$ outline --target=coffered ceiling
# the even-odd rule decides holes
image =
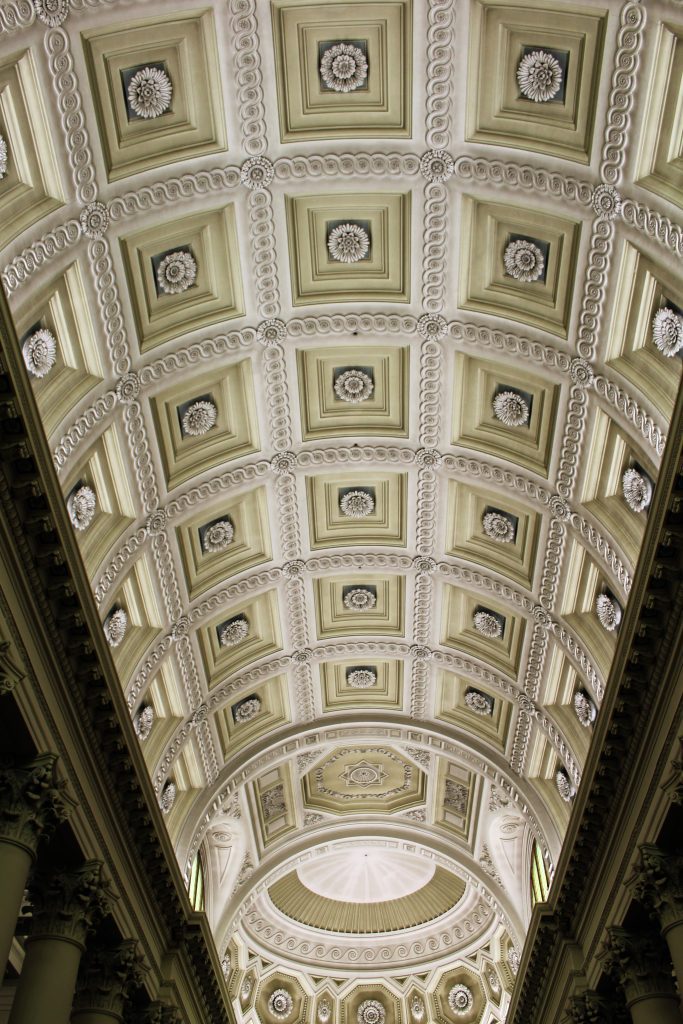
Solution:
[[[6,0],[0,8],[0,132],[8,153],[0,181],[2,274],[34,393],[111,652],[180,865],[188,876],[199,852],[206,871],[206,905],[235,1013],[240,1020],[366,1024],[503,1021],[532,909],[529,880],[534,842],[552,878],[606,686],[680,378],[683,334],[680,119],[683,19],[679,2],[504,0],[230,0],[226,3],[100,0]],[[541,73],[523,77],[541,52]]]

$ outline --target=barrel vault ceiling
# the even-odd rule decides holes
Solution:
[[[681,335],[681,110],[683,11],[679,2],[516,0],[230,0],[213,3],[172,0],[5,0],[0,7],[0,133],[2,278],[84,565],[178,860],[188,879],[199,849],[206,869],[206,904],[236,1017],[256,1022],[503,1021],[531,913],[529,880],[533,849],[552,877],[603,698],[681,374],[681,358],[656,346],[652,319],[666,308],[669,349]],[[538,50],[549,56],[551,96],[535,100],[522,92],[520,65]]]

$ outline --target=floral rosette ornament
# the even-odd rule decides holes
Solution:
[[[242,166],[240,173],[240,177],[241,183],[251,190],[265,189],[272,182],[274,175],[274,170],[273,165],[270,160],[262,156],[256,156],[247,159]]]
[[[344,223],[333,228],[330,232],[327,239],[327,245],[330,255],[334,260],[345,263],[355,263],[361,260],[367,255],[370,245],[370,240],[367,232],[361,225],[352,223]]]
[[[461,982],[452,986],[448,994],[448,1003],[451,1010],[456,1016],[463,1016],[467,1014],[471,1011],[474,1002],[473,995],[470,989]]]
[[[538,50],[524,56],[517,67],[517,79],[520,90],[523,96],[535,102],[547,102],[555,97],[560,90],[562,83],[562,69],[560,64],[552,54],[542,50]]]
[[[595,605],[596,613],[601,624],[606,631],[612,632],[616,630],[621,620],[621,609],[618,603],[606,593],[602,593],[597,596]]]
[[[444,338],[448,331],[448,324],[444,317],[438,314],[424,314],[417,320],[417,331],[424,340],[438,341]]]
[[[126,611],[122,608],[116,608],[106,617],[103,627],[105,637],[111,648],[117,648],[123,641],[126,634],[128,623],[128,617]]]
[[[285,1021],[291,1016],[293,1009],[293,1000],[291,995],[285,988],[277,988],[271,995],[268,1001],[268,1011],[275,1020],[280,1021]]]
[[[71,523],[76,530],[83,531],[90,526],[95,516],[97,504],[96,495],[92,488],[86,485],[82,485],[72,492],[67,499],[67,509]]]
[[[354,368],[343,372],[336,379],[334,383],[334,393],[342,401],[354,404],[368,400],[374,391],[374,384],[370,376],[362,370]]]
[[[652,326],[652,339],[654,344],[662,354],[670,358],[676,355],[683,347],[683,317],[674,310],[668,307],[662,307],[654,316]]]
[[[473,620],[474,629],[483,636],[489,639],[493,639],[501,637],[503,632],[503,627],[498,617],[491,613],[486,611],[481,610],[474,613]]]
[[[377,674],[373,669],[365,668],[359,668],[348,671],[347,682],[351,688],[360,689],[365,689],[375,687],[377,680]]]
[[[510,543],[514,541],[515,537],[515,528],[513,520],[500,512],[490,511],[484,514],[482,518],[482,527],[485,534],[491,539],[499,543]]]
[[[346,493],[341,497],[339,504],[340,510],[344,516],[357,519],[366,517],[374,511],[375,503],[371,494],[363,490],[354,490]]]
[[[509,242],[504,251],[504,264],[507,274],[516,280],[526,283],[530,283],[539,280],[543,274],[545,263],[543,254],[536,244],[525,239],[518,239]]]
[[[465,694],[464,701],[465,705],[476,714],[483,716],[491,716],[493,709],[493,701],[489,696],[476,690],[470,690]]]
[[[261,710],[262,704],[260,698],[255,696],[246,699],[235,708],[233,714],[233,718],[236,724],[243,724],[252,720],[258,715]]]
[[[101,238],[106,231],[109,225],[109,216],[107,208],[105,204],[98,201],[94,201],[89,204],[81,211],[79,219],[83,234],[87,237],[93,240]]]
[[[172,810],[177,794],[177,788],[175,782],[168,780],[165,784],[162,791],[159,802],[161,809],[164,814],[168,814]]]
[[[556,772],[555,779],[557,789],[562,799],[566,802],[570,802],[573,798],[575,794],[575,790],[567,773],[564,768],[559,768]]]
[[[579,690],[574,694],[573,705],[577,718],[581,725],[587,728],[594,722],[597,715],[597,708],[593,702],[584,691]]]
[[[454,161],[448,152],[444,150],[431,150],[424,154],[420,161],[420,170],[425,179],[432,183],[444,183],[451,177],[454,172]]]
[[[160,290],[167,295],[173,295],[182,293],[189,289],[195,283],[197,275],[197,265],[193,255],[183,250],[179,250],[166,255],[157,268],[157,280]]]
[[[203,550],[207,553],[216,553],[225,550],[233,540],[234,536],[234,528],[228,519],[224,519],[213,523],[204,530],[202,544]]]
[[[22,349],[23,358],[28,371],[33,377],[41,379],[49,373],[55,365],[57,348],[56,340],[51,332],[44,328],[40,328],[29,336],[24,343]]]
[[[281,343],[286,339],[287,333],[286,324],[281,320],[276,318],[272,318],[262,322],[258,327],[256,331],[256,338],[258,342],[266,346],[269,346]]]
[[[524,426],[528,422],[530,413],[529,407],[525,400],[518,393],[511,391],[503,391],[496,395],[493,401],[493,412],[495,417],[507,426],[516,427]]]
[[[37,17],[47,26],[53,28],[59,27],[66,20],[70,9],[69,0],[34,0],[34,9]]]
[[[622,205],[622,200],[616,188],[609,184],[601,183],[594,188],[592,198],[592,202],[593,208],[597,216],[610,220],[615,219],[621,211]]]
[[[150,705],[145,705],[138,710],[133,721],[134,729],[136,734],[141,741],[146,740],[150,735],[155,716],[153,707]]]
[[[343,601],[345,608],[352,611],[368,611],[374,608],[376,604],[376,598],[372,591],[366,588],[354,588],[344,596]]]
[[[249,625],[248,620],[244,617],[239,617],[228,623],[221,628],[219,632],[219,642],[222,647],[231,647],[235,646],[246,638],[249,634]]]
[[[201,400],[191,404],[185,412],[182,418],[182,427],[184,435],[195,437],[204,435],[214,426],[217,420],[217,408],[213,403],[205,400]]]
[[[373,999],[363,1000],[359,1006],[357,1012],[357,1024],[385,1024],[386,1014],[383,1004],[378,1000]]]
[[[637,513],[644,511],[650,504],[652,496],[652,486],[650,480],[634,467],[629,467],[624,473],[622,479],[622,492],[625,500],[631,510]]]
[[[0,180],[5,177],[7,172],[8,156],[8,149],[7,144],[3,136],[0,134]]]
[[[362,50],[354,45],[343,43],[338,43],[325,50],[320,61],[319,71],[322,79],[327,88],[339,93],[347,93],[355,90],[363,86],[368,76],[368,62]]]
[[[131,79],[128,86],[127,97],[130,107],[139,118],[149,119],[159,117],[169,109],[171,104],[173,91],[171,81],[165,71],[159,68],[148,66],[138,71]]]

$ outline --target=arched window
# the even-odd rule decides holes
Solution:
[[[190,902],[194,910],[199,911],[204,911],[204,869],[201,851],[198,852],[192,865],[188,891]]]
[[[543,902],[547,900],[549,889],[549,880],[548,873],[541,849],[537,841],[533,839],[530,879],[531,889],[531,896],[532,908],[539,902]]]

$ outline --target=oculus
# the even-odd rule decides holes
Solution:
[[[40,379],[46,376],[54,366],[56,359],[57,344],[54,336],[48,329],[40,328],[29,336],[24,343],[22,349],[23,358],[28,371],[32,376]]]
[[[611,632],[616,630],[621,620],[622,612],[618,602],[606,593],[602,593],[597,596],[595,606],[596,613],[600,622],[604,629]]]
[[[575,790],[565,769],[561,767],[557,769],[555,776],[556,787],[562,799],[566,802],[570,802],[573,798],[575,794]]]
[[[234,722],[238,725],[243,724],[252,720],[259,714],[262,708],[262,703],[259,697],[255,695],[251,695],[231,707]]]
[[[128,617],[126,611],[122,608],[116,608],[110,612],[105,621],[103,627],[105,637],[111,648],[118,647],[122,642],[126,634],[128,623]]]
[[[235,646],[246,638],[249,634],[249,624],[246,617],[238,617],[223,625],[218,632],[219,642],[222,647],[231,647]]]
[[[526,283],[537,281],[542,277],[545,265],[544,257],[540,248],[533,242],[526,239],[516,239],[509,242],[504,251],[504,265],[507,274],[516,280]]]
[[[92,522],[96,512],[97,501],[95,492],[88,485],[82,485],[71,492],[67,500],[67,509],[70,520],[75,529],[81,531],[87,529]]]
[[[135,716],[133,724],[136,735],[142,741],[146,740],[150,735],[155,716],[153,707],[150,705],[145,705],[140,708]]]
[[[344,596],[343,601],[345,608],[352,611],[368,611],[375,607],[376,603],[376,596],[372,591],[366,588],[354,588]]]
[[[337,398],[348,403],[359,403],[367,400],[371,396],[374,389],[374,384],[370,375],[359,369],[350,369],[340,374],[334,381],[334,391]]]
[[[492,716],[494,701],[490,696],[475,689],[468,689],[464,697],[464,702],[467,707],[476,714],[483,716]]]
[[[370,239],[368,233],[361,225],[353,223],[345,223],[335,227],[328,233],[327,240],[328,251],[333,260],[345,263],[356,263],[363,259],[368,253],[370,246]]]
[[[652,324],[652,339],[654,344],[661,353],[668,357],[674,357],[683,347],[683,317],[670,307],[664,307],[655,314]]]
[[[637,513],[644,511],[649,506],[652,496],[652,485],[649,479],[635,468],[630,466],[624,473],[622,479],[622,490],[624,498],[630,509]]]
[[[170,108],[173,90],[171,80],[162,68],[148,66],[136,72],[129,82],[127,90],[127,98],[129,106],[138,117],[146,119],[158,118]]]
[[[166,255],[159,264],[157,270],[157,283],[161,292],[168,295],[183,293],[196,283],[197,271],[197,264],[191,253],[183,250],[177,250]]]
[[[338,43],[328,48],[323,52],[319,67],[320,77],[327,88],[336,92],[345,93],[351,92],[363,86],[367,80],[368,74],[368,62],[362,50],[358,47],[348,43]]]
[[[529,406],[522,396],[515,392],[506,390],[496,395],[492,405],[494,416],[507,426],[520,427],[528,423],[530,412]]]
[[[202,544],[203,550],[207,553],[215,553],[223,551],[227,548],[234,538],[234,528],[229,520],[225,519],[221,519],[213,522],[204,529],[202,539]]]
[[[517,79],[520,90],[524,97],[535,102],[547,102],[555,97],[560,90],[562,83],[562,68],[558,60],[551,54],[542,50],[538,50],[524,56],[517,67]]]
[[[489,611],[483,610],[479,610],[474,613],[473,618],[473,625],[476,631],[488,639],[499,638],[503,635],[503,625],[499,617]]]
[[[375,686],[377,682],[377,672],[372,668],[362,668],[360,667],[347,670],[346,679],[347,684],[352,688],[361,689],[367,689]]]
[[[159,804],[164,814],[170,813],[174,804],[177,793],[176,783],[169,779],[165,784],[161,793]]]
[[[201,436],[207,433],[215,424],[217,420],[217,409],[213,402],[205,400],[199,400],[191,404],[184,412],[181,423],[183,432],[186,436]]]
[[[451,987],[448,996],[448,1004],[452,1012],[457,1016],[463,1016],[469,1013],[472,1009],[474,1000],[471,990],[463,984],[459,983]]]
[[[293,1000],[291,995],[285,988],[277,988],[271,995],[268,1001],[268,1011],[275,1020],[281,1021],[285,1021],[291,1016],[293,1009]]]
[[[375,507],[375,502],[371,493],[365,490],[354,490],[346,492],[340,499],[339,504],[340,511],[343,515],[350,518],[364,518],[372,513]]]
[[[513,520],[508,516],[502,513],[495,511],[486,511],[482,518],[482,527],[485,534],[493,540],[499,543],[512,543],[515,539],[515,525]]]
[[[357,1024],[385,1024],[386,1016],[385,1008],[379,1000],[370,999],[364,1001],[359,1005],[356,1016]]]
[[[2,135],[0,135],[0,180],[7,174],[8,152],[7,143]]]
[[[587,728],[594,722],[597,715],[597,709],[594,703],[583,690],[578,690],[574,695],[573,704],[576,715],[581,725]]]

